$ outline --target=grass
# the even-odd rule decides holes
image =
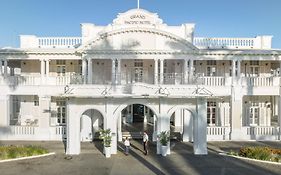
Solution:
[[[25,146],[17,146],[11,145],[9,146],[0,146],[0,160],[9,159],[24,157],[26,157],[38,155],[44,154],[48,153],[48,150],[39,146],[31,146],[33,145]]]
[[[260,160],[276,162],[281,162],[281,149],[277,149],[266,147],[242,147],[239,152],[238,152],[231,151],[227,154],[232,155],[244,157]]]

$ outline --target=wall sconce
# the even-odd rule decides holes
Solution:
[[[152,65],[149,66],[152,67]]]
[[[27,65],[25,64],[27,63],[23,62],[24,65]]]
[[[267,66],[268,64],[269,63],[264,64]]]
[[[99,65],[99,62],[97,62],[97,65]]]
[[[177,63],[178,67],[180,64],[178,61]]]
[[[126,63],[124,66],[125,67],[127,67]]]
[[[199,64],[202,65],[202,63]]]
[[[71,65],[74,63],[70,62]]]
[[[247,101],[245,101],[245,104],[247,104]]]
[[[224,66],[225,64],[223,61],[222,65]]]

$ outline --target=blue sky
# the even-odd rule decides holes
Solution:
[[[254,37],[257,35],[273,35],[273,48],[281,48],[281,0],[140,0],[140,7],[152,12],[158,13],[165,23],[169,25],[178,25],[191,22],[196,24],[195,32],[195,36],[210,37]],[[137,0],[1,0],[0,5],[0,14],[1,18],[0,27],[0,48],[6,46],[19,47],[18,36],[21,34],[31,34],[39,36],[81,36],[80,23],[90,22],[99,25],[106,25],[112,22],[118,13],[124,12],[137,6]]]

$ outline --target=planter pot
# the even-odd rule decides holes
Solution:
[[[166,156],[168,151],[168,146],[165,146],[161,145],[161,154],[162,156]]]
[[[104,147],[104,153],[106,158],[112,157],[111,156],[111,147]]]

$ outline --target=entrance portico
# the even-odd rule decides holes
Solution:
[[[112,133],[112,137],[111,154],[117,154],[117,142],[120,141],[120,123],[121,111],[131,104],[142,104],[152,110],[157,119],[153,119],[155,123],[154,128],[155,134],[153,134],[154,137],[163,131],[170,131],[170,117],[176,110],[181,108],[188,109],[192,116],[193,122],[192,126],[186,125],[183,126],[185,131],[190,130],[189,126],[193,128],[194,148],[194,154],[204,155],[207,154],[207,144],[206,133],[207,126],[206,117],[207,106],[206,97],[183,99],[172,99],[160,97],[161,98],[138,98],[134,99],[126,98],[117,98],[105,99],[85,98],[87,99],[79,98],[69,98],[67,108],[67,148],[66,154],[80,154],[81,127],[81,115],[84,114],[87,109],[95,109],[100,112],[100,114],[104,116],[104,129],[111,129]],[[160,144],[159,140],[151,139],[156,142],[157,148],[157,154],[160,154]],[[94,105],[99,103],[105,106]],[[170,154],[170,144],[169,149],[168,154]],[[80,105],[72,105],[74,104],[82,104]]]

